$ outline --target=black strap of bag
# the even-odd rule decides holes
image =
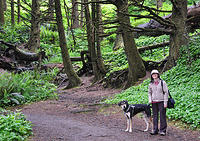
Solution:
[[[163,80],[161,80],[161,83],[163,94],[165,94],[163,88]],[[168,89],[168,91],[169,97],[172,98],[171,94],[170,93]]]
[[[168,98],[167,108],[174,108],[175,106],[174,107],[175,101],[172,97],[169,91],[168,89],[168,91],[170,98]],[[161,83],[163,94],[165,94],[163,88],[163,81],[161,79]]]

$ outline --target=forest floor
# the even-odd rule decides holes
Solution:
[[[121,91],[120,89],[110,89],[101,87],[100,85],[90,86],[92,77],[82,77],[83,84],[80,87],[67,90],[63,90],[62,87],[58,89],[59,98],[56,100],[51,100],[43,101],[26,105],[22,107],[22,111],[33,124],[33,134],[35,134],[28,139],[31,141],[157,141],[161,140],[166,141],[196,141],[200,140],[200,135],[199,131],[192,131],[192,130],[175,127],[172,122],[168,122],[168,131],[166,136],[162,136],[158,135],[153,136],[149,134],[151,129],[147,132],[142,132],[145,128],[145,124],[140,116],[134,117],[133,122],[133,132],[129,133],[124,131],[126,127],[126,120],[122,111],[121,108],[116,105],[111,105],[101,104],[101,101],[107,97],[112,96],[117,93]]]

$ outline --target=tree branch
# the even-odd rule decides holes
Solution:
[[[169,42],[166,42],[158,44],[148,46],[140,47],[139,46],[138,50],[140,53],[146,51],[144,50],[149,50],[158,48],[167,46],[171,43]]]

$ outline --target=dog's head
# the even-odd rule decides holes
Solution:
[[[128,106],[128,101],[124,100],[122,102],[121,100],[118,104],[119,107],[120,105],[122,109],[126,109]]]

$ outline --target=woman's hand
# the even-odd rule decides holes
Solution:
[[[167,104],[168,103],[164,104],[164,108],[167,108]]]

